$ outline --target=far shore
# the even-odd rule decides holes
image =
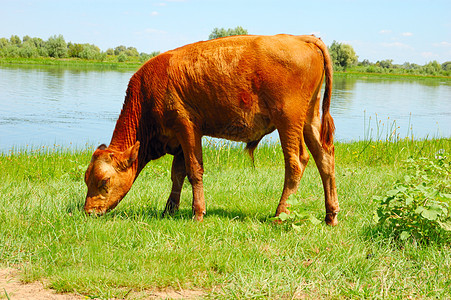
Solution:
[[[10,58],[0,57],[0,66],[35,66],[73,68],[105,69],[110,70],[129,70],[131,71],[139,69],[144,63],[136,59],[124,62],[118,62],[114,57],[110,57],[103,61],[78,59],[74,58],[64,58],[60,59],[50,58]],[[342,76],[373,77],[396,78],[428,79],[451,80],[451,76],[442,76],[422,75],[395,73],[376,73],[362,72],[351,68],[346,71],[335,71],[333,75]]]

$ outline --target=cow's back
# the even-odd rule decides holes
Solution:
[[[277,114],[280,108],[285,105],[283,101],[290,97],[294,98],[305,92],[312,93],[321,79],[323,68],[323,57],[315,46],[295,36],[287,35],[277,35],[275,36],[236,36],[195,43],[164,53],[168,58],[167,70],[164,76],[167,76],[167,93],[163,94],[165,98],[160,100],[164,104],[163,113],[171,116],[175,113],[181,117],[188,118],[206,135],[240,141],[248,142],[256,140],[275,129],[272,119],[272,114]]]

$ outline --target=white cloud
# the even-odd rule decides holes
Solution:
[[[393,31],[392,30],[384,29],[382,30],[380,30],[379,33],[382,34],[389,34]]]
[[[435,43],[432,45],[435,47],[451,47],[451,43],[446,41],[441,41],[443,42]]]
[[[403,35],[402,36],[408,37],[413,36],[413,33],[409,32],[405,32],[401,34]]]
[[[406,44],[399,42],[394,42],[390,43],[381,43],[382,46],[387,48],[391,48],[408,49],[413,49],[412,47]]]
[[[160,14],[156,11],[153,11],[149,14],[152,16],[156,16]]]
[[[422,51],[421,56],[427,59],[437,59],[439,56],[436,54],[432,52],[423,52]]]

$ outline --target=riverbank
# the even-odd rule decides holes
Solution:
[[[289,224],[275,225],[271,220],[281,193],[284,172],[282,152],[278,144],[260,145],[255,152],[255,168],[241,147],[230,147],[225,144],[205,145],[204,150],[204,185],[208,211],[202,224],[191,221],[191,187],[185,181],[179,213],[173,218],[160,218],[171,187],[170,175],[171,155],[149,163],[141,173],[128,195],[113,211],[102,217],[88,217],[82,212],[86,191],[83,175],[95,148],[72,151],[56,148],[31,149],[0,155],[0,172],[2,176],[0,192],[0,266],[20,269],[20,278],[26,282],[41,281],[57,291],[74,293],[92,298],[125,298],[150,297],[154,291],[196,290],[211,298],[356,298],[405,298],[409,297],[445,299],[451,297],[449,273],[451,266],[451,245],[406,243],[400,246],[376,230],[373,216],[378,204],[372,197],[391,191],[396,181],[405,178],[408,158],[426,157],[432,161],[451,152],[451,139],[417,141],[405,139],[395,142],[360,142],[336,144],[336,176],[341,209],[338,227],[331,227],[311,221],[324,219],[324,196],[321,181],[312,159],[308,165],[295,198],[301,200],[304,212],[313,217],[293,227]],[[443,182],[449,186],[449,177]]]
[[[118,62],[116,57],[107,57],[105,61],[88,60],[73,58],[56,59],[54,58],[4,58],[0,57],[0,65],[23,66],[52,66],[68,68],[87,68],[100,69],[123,70],[135,70],[139,69],[143,62],[140,62],[138,58],[134,58],[130,61],[122,62]],[[352,68],[347,71],[335,71],[334,74],[338,76],[372,77],[387,78],[401,78],[424,79],[437,79],[451,81],[451,76],[442,76],[422,75],[399,73],[383,73],[367,72]]]
[[[51,66],[69,68],[85,68],[106,69],[117,70],[115,69],[128,70],[137,70],[142,64],[138,59],[131,61],[123,62],[119,62],[114,58],[110,58],[103,61],[92,60],[88,60],[73,58],[55,59],[57,58],[0,58],[0,65],[21,66]]]
[[[352,70],[346,71],[335,71],[333,75],[340,76],[356,77],[363,78],[361,77],[368,78],[377,78],[400,79],[416,79],[414,80],[423,79],[427,79],[436,80],[434,79],[445,81],[451,81],[451,76],[444,76],[422,75],[413,74],[381,73],[372,73],[359,71],[355,71],[351,69]]]

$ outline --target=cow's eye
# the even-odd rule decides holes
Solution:
[[[100,188],[104,189],[106,190],[110,180],[110,178],[106,178],[100,181]]]

